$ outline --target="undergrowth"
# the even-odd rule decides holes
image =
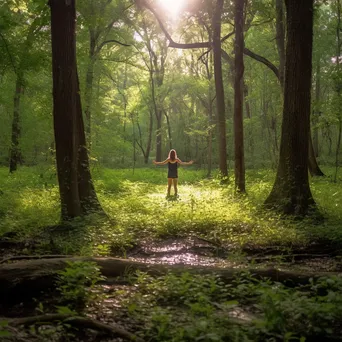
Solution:
[[[179,199],[166,200],[166,170],[162,168],[139,169],[133,170],[113,170],[97,168],[93,171],[96,188],[101,202],[110,219],[105,221],[93,215],[79,222],[80,230],[68,235],[67,239],[57,240],[57,248],[62,254],[76,253],[86,255],[109,255],[117,252],[125,256],[125,251],[142,240],[195,235],[217,242],[237,247],[247,244],[256,245],[281,245],[289,247],[296,245],[304,245],[314,240],[342,241],[342,232],[339,225],[342,220],[342,196],[341,183],[332,183],[329,178],[311,179],[311,186],[314,197],[325,218],[321,223],[309,218],[302,221],[281,218],[276,213],[264,211],[262,204],[271,188],[275,174],[267,170],[251,170],[247,172],[247,196],[236,196],[232,182],[224,187],[219,184],[218,178],[204,179],[205,172],[182,167],[179,172]],[[15,231],[24,239],[40,236],[44,227],[59,224],[59,196],[54,167],[43,167],[37,168],[23,168],[10,175],[6,169],[0,168],[0,235],[9,231]]]
[[[144,273],[138,273],[136,277],[131,279],[134,290],[120,290],[110,295],[120,301],[121,314],[126,315],[140,331],[142,338],[151,341],[170,341],[174,342],[197,341],[305,341],[313,337],[323,341],[329,341],[341,333],[341,325],[342,313],[340,309],[342,302],[342,279],[337,277],[321,278],[304,287],[294,288],[287,288],[283,284],[257,280],[247,273],[241,274],[231,283],[227,284],[214,275],[197,275],[185,273],[181,275],[170,274],[156,278],[150,276]]]

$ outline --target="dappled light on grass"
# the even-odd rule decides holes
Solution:
[[[262,204],[271,187],[274,174],[266,170],[250,170],[247,175],[248,185],[247,196],[235,196],[233,183],[226,186],[220,186],[218,179],[208,180],[204,178],[205,172],[182,168],[180,172],[179,187],[179,197],[173,200],[166,200],[166,182],[164,169],[137,169],[134,174],[129,170],[118,170],[98,169],[94,171],[95,184],[101,203],[109,217],[107,221],[100,220],[96,215],[75,222],[83,227],[79,234],[83,234],[83,239],[78,238],[74,242],[72,236],[59,244],[62,253],[79,253],[84,255],[117,256],[126,256],[128,251],[141,242],[147,243],[153,240],[191,236],[203,237],[214,243],[220,244],[232,249],[247,245],[254,246],[267,245],[288,247],[307,244],[312,240],[322,238],[342,241],[342,234],[339,223],[342,219],[342,205],[341,184],[332,183],[327,179],[312,179],[311,187],[315,198],[326,218],[323,222],[316,222],[311,218],[301,221],[282,218],[273,212],[263,211]],[[42,227],[58,223],[60,211],[58,190],[53,169],[46,169],[40,177],[34,168],[22,168],[14,175],[8,175],[7,170],[1,168],[0,189],[5,189],[1,195],[0,210],[1,221],[0,226],[1,232],[19,230],[28,236],[39,232]]]

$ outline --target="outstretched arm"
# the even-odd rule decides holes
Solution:
[[[192,161],[187,162],[183,162],[179,159],[177,159],[177,162],[181,165],[191,165],[195,162],[191,160]]]
[[[152,162],[156,165],[164,165],[168,163],[169,159],[167,159],[161,162],[154,161]]]

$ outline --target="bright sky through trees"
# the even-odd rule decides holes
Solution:
[[[158,0],[165,11],[169,12],[172,17],[176,17],[184,6],[185,0]]]

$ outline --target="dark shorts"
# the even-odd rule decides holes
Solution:
[[[178,177],[178,175],[170,174],[169,172],[168,177],[168,178],[177,179]]]

